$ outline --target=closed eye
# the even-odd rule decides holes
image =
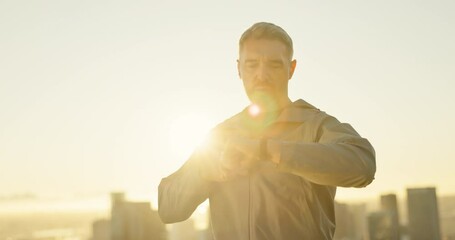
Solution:
[[[279,68],[283,67],[283,65],[282,61],[270,61],[269,63],[268,61],[268,66],[272,68]]]
[[[245,62],[245,66],[249,68],[253,68],[258,66],[259,64],[259,62],[255,60],[248,60]]]

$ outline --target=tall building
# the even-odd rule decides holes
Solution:
[[[367,220],[366,211],[366,204],[350,204],[350,205],[343,203],[335,202],[336,222],[336,227],[335,234],[333,238],[335,240],[362,240],[366,239],[368,234],[366,220]]]
[[[443,239],[448,240],[455,240],[455,196],[453,195],[451,196],[438,197],[438,206],[440,215],[441,233]]]
[[[349,205],[344,203],[335,202],[335,217],[336,227],[334,237],[335,240],[348,239],[350,239],[353,231],[352,218],[351,213],[349,210]]]
[[[110,221],[106,219],[103,219],[93,222],[92,227],[92,236],[91,240],[110,240]]]
[[[363,203],[359,204],[350,205],[350,213],[351,211],[353,229],[352,240],[363,240],[367,239],[368,234],[367,217],[367,208],[366,204]]]
[[[157,212],[152,210],[149,202],[132,202],[126,201],[123,193],[114,193],[111,195],[112,201],[110,233],[111,240],[157,240],[166,239],[166,230],[164,225],[160,220]]]
[[[411,240],[425,240],[429,239],[436,240],[441,240],[437,198],[436,195],[436,189],[433,187],[429,188],[415,188],[407,189],[408,216],[409,220],[409,234]]]
[[[378,211],[369,214],[368,219],[369,239],[372,240],[389,240],[394,239],[393,236],[394,231],[392,230],[394,229],[392,225],[393,221],[393,216],[391,212],[387,211]]]
[[[389,237],[390,240],[400,240],[400,229],[399,214],[398,209],[397,198],[395,194],[389,194],[385,195],[381,195],[381,210],[388,212],[391,216],[390,236]]]

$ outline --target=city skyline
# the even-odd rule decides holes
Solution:
[[[382,193],[395,192],[402,197],[406,187],[437,186],[439,195],[455,195],[455,151],[452,138],[455,133],[455,97],[452,92],[455,87],[455,58],[454,1],[417,2],[411,1],[389,2],[367,2],[356,0],[328,3],[304,1],[285,4],[252,1],[247,3],[231,2],[223,5],[201,0],[181,3],[156,1],[128,3],[106,1],[88,2],[64,2],[50,0],[42,2],[0,1],[0,130],[0,196],[6,197],[29,193],[45,199],[84,199],[116,191],[125,191],[138,198],[154,201],[159,180],[175,171],[186,159],[194,147],[212,127],[245,107],[248,103],[236,71],[237,47],[240,34],[255,21],[271,21],[281,26],[293,37],[297,70],[290,84],[290,95],[293,100],[301,98],[350,124],[375,147],[377,158],[377,175],[372,184],[364,189],[338,189],[337,198],[341,201],[360,201],[373,198]],[[12,210],[14,204],[1,201],[0,208]]]
[[[394,239],[409,238],[416,229],[423,230],[428,233],[438,231],[443,239],[452,239],[455,235],[455,196],[438,196],[434,187],[403,189],[407,194],[407,199],[397,199],[395,193],[387,193],[376,196],[376,201],[381,203],[372,208],[370,202],[354,203],[336,202],[335,207],[337,226],[334,239],[349,239],[353,240],[362,239]],[[130,201],[125,193],[114,192],[105,196],[110,199],[110,207],[104,210],[104,214],[96,213],[65,213],[54,212],[26,215],[16,215],[6,216],[0,213],[0,228],[7,230],[0,233],[0,239],[7,237],[7,239],[25,238],[29,239],[46,234],[46,236],[55,238],[72,236],[84,239],[103,240],[113,239],[125,233],[137,236],[147,236],[158,234],[163,237],[163,224],[158,219],[157,211],[152,209],[149,202],[139,201]],[[175,224],[171,224],[166,227],[167,239],[174,240],[182,239],[182,236],[191,236],[191,239],[205,239],[210,236],[208,211],[197,211],[188,220]],[[423,223],[428,227],[415,226],[416,221]],[[5,224],[14,229],[4,228]],[[149,224],[155,225],[149,227],[143,228]],[[417,239],[424,234],[419,233]],[[400,238],[395,234],[399,231]],[[134,226],[129,224],[135,222]],[[27,228],[23,227],[28,223]]]

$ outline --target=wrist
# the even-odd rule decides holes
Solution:
[[[262,161],[267,161],[269,160],[268,147],[268,139],[262,138],[259,142],[259,160]]]
[[[280,163],[281,157],[281,143],[282,142],[268,139],[261,139],[259,143],[259,159],[262,161],[270,161],[277,165]]]
[[[281,142],[279,141],[270,140],[268,141],[267,142],[267,154],[269,157],[269,159],[267,159],[277,165],[281,162]]]

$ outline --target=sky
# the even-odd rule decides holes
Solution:
[[[356,0],[334,1],[227,1],[221,2],[205,0],[185,1],[61,1],[54,0],[28,1],[0,0],[0,200],[29,193],[45,198],[88,198],[104,196],[113,191],[123,191],[130,195],[154,199],[160,179],[175,171],[186,159],[196,144],[210,128],[244,108],[249,103],[237,74],[238,40],[243,31],[257,21],[272,22],[284,28],[293,39],[297,68],[289,87],[291,100],[302,98],[343,122],[350,123],[360,134],[371,142],[376,151],[377,170],[375,182],[363,189],[338,189],[337,200],[348,201],[377,198],[378,194],[393,193],[404,196],[406,188],[436,186],[440,195],[455,194],[455,123],[455,14],[455,1],[366,1]]]

